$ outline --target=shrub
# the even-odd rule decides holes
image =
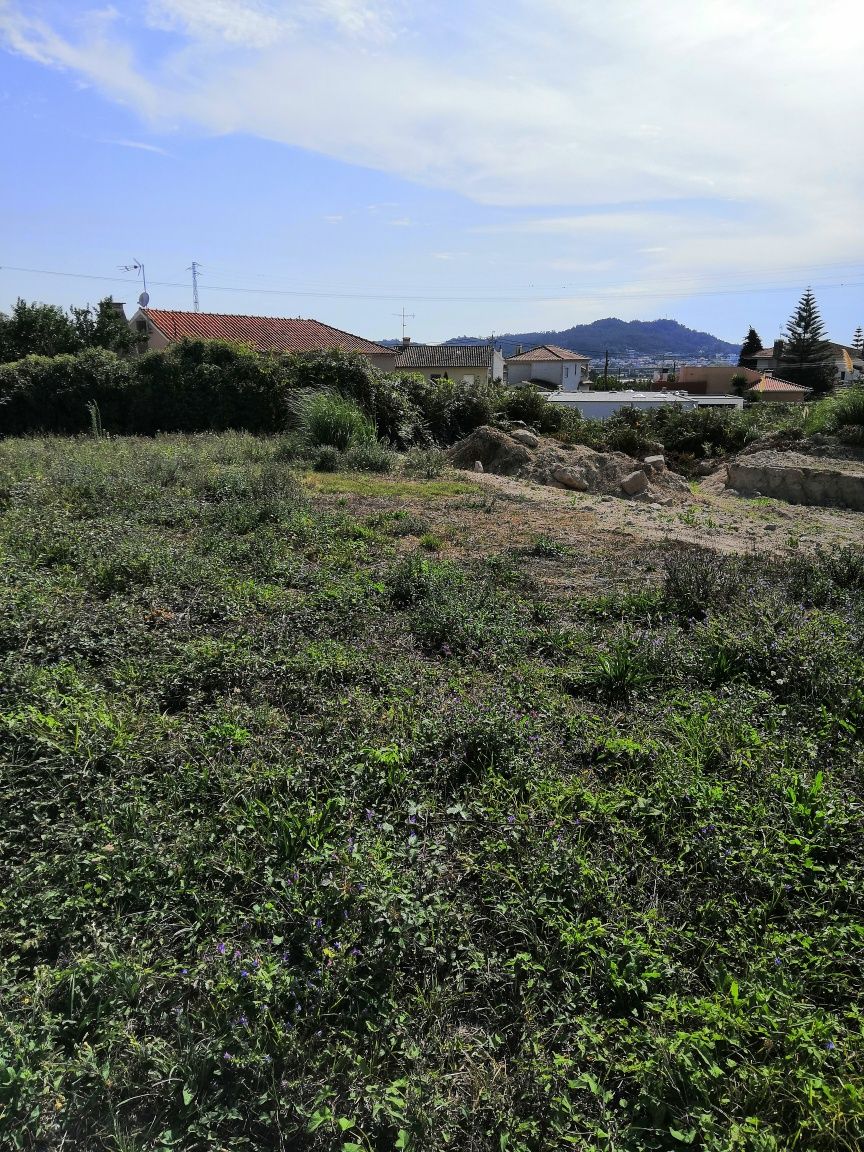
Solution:
[[[346,468],[350,470],[380,473],[387,473],[393,470],[394,462],[394,454],[386,445],[374,440],[370,440],[357,443],[351,446],[345,454],[344,463]]]
[[[7,435],[25,434],[38,431],[65,434],[87,431],[91,421],[87,403],[95,403],[98,407],[102,424],[106,430],[115,432],[129,430],[126,412],[130,379],[130,365],[112,352],[101,349],[89,349],[77,355],[61,355],[53,357],[31,356],[19,361],[0,366],[0,406],[3,433]]]
[[[330,445],[325,445],[320,448],[313,462],[313,470],[319,472],[331,473],[340,471],[344,461],[344,456],[338,449]]]
[[[318,392],[304,394],[296,400],[295,414],[300,434],[308,445],[315,447],[328,446],[345,453],[351,445],[375,442],[375,428],[371,421],[356,404],[335,393]]]
[[[441,475],[447,465],[447,458],[444,452],[435,446],[426,448],[412,448],[405,456],[403,464],[404,471],[409,475],[428,479],[432,479]]]
[[[504,390],[500,396],[500,409],[508,419],[522,421],[533,426],[543,432],[555,432],[561,428],[563,416],[560,408],[550,405],[545,396],[532,386],[523,386]]]

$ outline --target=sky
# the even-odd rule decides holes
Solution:
[[[805,287],[812,284],[831,338],[847,343],[864,316],[864,161],[860,123],[864,102],[864,6],[857,0],[514,0],[505,5],[487,0],[134,0],[0,0],[0,140],[5,171],[0,188],[0,311],[22,296],[67,306],[113,296],[134,308],[141,276],[122,267],[143,263],[153,307],[192,309],[191,263],[199,262],[202,311],[312,317],[376,340],[403,334],[420,341],[563,328],[608,316],[648,320],[666,316],[739,343],[752,323],[766,344],[779,334]]]

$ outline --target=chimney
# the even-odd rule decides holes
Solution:
[[[125,302],[119,302],[112,299],[111,304],[112,309],[121,317],[126,321],[125,310]]]
[[[783,340],[778,340],[774,341],[772,356],[774,360],[779,361],[782,357],[784,344]]]
[[[403,348],[408,347],[411,342],[411,337],[403,335],[402,340],[402,344]]]
[[[515,351],[515,355],[521,355],[523,351],[523,348],[522,344],[518,344]]]

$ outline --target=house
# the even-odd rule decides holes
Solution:
[[[159,350],[181,340],[219,340],[249,345],[261,352],[289,352],[322,351],[334,349],[361,354],[374,366],[388,372],[393,371],[397,351],[311,319],[250,316],[161,310],[141,307],[129,321],[134,332],[146,340],[146,350]]]
[[[829,342],[836,373],[837,383],[847,384],[860,380],[864,375],[864,353],[850,346]],[[771,349],[765,349],[755,352],[756,370],[763,374],[783,372],[783,340],[776,340]]]
[[[508,385],[527,383],[563,391],[576,391],[586,383],[591,358],[554,345],[542,345],[508,358],[506,362]]]
[[[585,418],[605,420],[624,407],[640,411],[663,409],[692,410],[699,407],[722,407],[730,410],[743,409],[744,399],[738,396],[701,396],[672,391],[585,391],[569,392],[563,390],[552,393],[548,398],[549,403],[559,406],[566,411],[575,411]]]
[[[712,396],[733,395],[735,391],[732,381],[737,377],[744,377],[749,385],[757,384],[762,378],[762,373],[755,370],[731,365],[682,365],[678,371],[675,384],[692,395]]]
[[[431,380],[448,379],[473,383],[489,383],[504,378],[504,361],[501,352],[490,344],[471,344],[467,345],[447,344],[412,344],[409,338],[405,338],[401,347],[396,350],[395,371],[418,373]]]
[[[792,403],[803,403],[810,396],[810,389],[774,377],[770,374],[766,374],[748,390],[748,395],[752,398],[767,402],[787,404]]]

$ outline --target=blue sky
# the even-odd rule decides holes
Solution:
[[[486,0],[375,3],[371,0],[0,0],[0,130],[6,171],[0,192],[4,238],[0,254],[0,309],[22,296],[67,305],[112,295],[133,303],[140,289],[118,266],[142,260],[154,306],[191,308],[190,263],[200,262],[203,310],[311,316],[375,339],[401,334],[400,309],[413,313],[406,330],[417,340],[563,327],[611,315],[633,320],[668,316],[736,341],[753,322],[766,342],[778,334],[805,285],[812,284],[833,338],[847,342],[864,315],[864,158],[858,122],[864,103],[864,5],[842,0],[618,0],[512,0],[505,9]]]

